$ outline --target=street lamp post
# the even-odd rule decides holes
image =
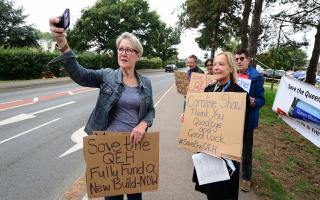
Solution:
[[[277,46],[276,53],[277,51],[276,67],[279,63],[279,51],[280,39],[282,27],[289,26],[287,25],[283,25],[284,20],[282,20],[280,26],[279,34],[278,35]],[[274,65],[272,75],[271,89],[272,91],[274,86],[275,72],[275,67]]]

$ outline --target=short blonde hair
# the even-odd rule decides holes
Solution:
[[[230,74],[230,78],[232,82],[237,83],[237,71],[235,59],[234,54],[230,52],[222,52],[218,54],[215,56],[221,55],[225,55],[227,58],[228,63],[232,70],[232,73]]]
[[[116,47],[118,48],[120,44],[120,42],[124,39],[128,39],[132,43],[133,47],[136,51],[138,51],[139,58],[140,57],[142,57],[143,52],[143,48],[140,41],[139,40],[134,34],[127,32],[122,33],[117,39],[116,42]]]

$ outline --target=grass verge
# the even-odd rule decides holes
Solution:
[[[265,88],[265,94],[266,104],[260,111],[260,127],[254,132],[253,174],[252,182],[255,190],[261,199],[314,199],[319,199],[320,195],[320,149],[284,123],[272,110],[273,103],[276,92],[276,87],[272,92],[267,85]]]

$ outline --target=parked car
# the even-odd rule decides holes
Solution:
[[[306,76],[306,71],[297,71],[293,73],[293,77],[302,81],[305,80]]]
[[[275,75],[273,76],[277,79],[279,79],[283,76],[286,75],[286,72],[283,70],[275,70]],[[268,78],[272,78],[273,74],[273,69],[266,69],[265,72],[265,76]]]
[[[316,78],[316,83],[319,84],[320,84],[320,75],[317,75]]]
[[[166,64],[165,71],[166,72],[175,72],[173,71],[177,70],[177,66],[174,64],[168,64],[167,66]]]
[[[260,66],[261,65],[256,65],[256,70],[262,75],[260,76],[265,76],[265,69]]]

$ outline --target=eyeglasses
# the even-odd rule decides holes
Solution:
[[[239,59],[241,61],[242,61],[246,58],[244,57],[239,57],[241,58],[236,58],[237,63]]]
[[[125,52],[125,54],[130,55],[134,53],[135,52],[136,53],[140,53],[138,51],[132,48],[119,48],[117,49],[118,53],[123,54],[121,53]]]
[[[206,67],[212,67],[214,65],[212,64],[207,64]]]

